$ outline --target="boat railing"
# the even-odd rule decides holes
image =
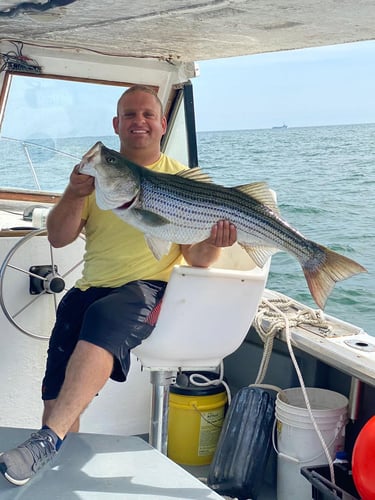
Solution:
[[[52,172],[56,178],[56,191],[61,191],[66,181],[66,170],[71,168],[71,162],[63,169],[61,178],[59,178],[59,168],[61,161],[52,164],[49,160],[53,158],[57,155],[80,161],[78,156],[41,143],[10,137],[0,136],[0,150],[3,161],[3,167],[1,171],[0,184],[2,187],[9,186],[10,189],[20,185],[25,190],[45,192],[44,184],[49,186],[53,183]],[[12,143],[18,146],[14,149],[1,148],[2,141]],[[40,151],[53,153],[52,157],[39,153],[32,155],[35,148]],[[32,177],[26,175],[23,168],[26,163],[28,170]],[[36,161],[32,156],[39,156]],[[47,165],[43,164],[47,161]]]

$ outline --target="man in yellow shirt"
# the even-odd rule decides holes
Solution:
[[[42,386],[42,396],[44,403],[43,428],[15,449],[0,454],[0,471],[12,484],[25,485],[32,476],[54,457],[68,432],[78,431],[80,415],[109,379],[124,381],[129,370],[130,350],[151,334],[155,323],[155,313],[158,309],[172,268],[184,259],[190,265],[208,267],[219,257],[221,247],[232,245],[236,239],[236,228],[227,221],[218,221],[207,240],[193,245],[172,245],[170,252],[159,261],[155,259],[146,244],[142,233],[125,223],[110,211],[102,211],[96,206],[93,177],[79,174],[77,165],[71,174],[69,183],[59,202],[50,212],[47,223],[49,241],[53,247],[62,247],[74,241],[85,227],[86,249],[82,276],[61,301],[57,312],[56,323],[51,336],[45,375]],[[120,140],[120,153],[136,163],[156,171],[175,173],[187,167],[160,152],[160,141],[166,130],[166,121],[159,98],[151,88],[143,86],[132,86],[118,100],[117,114],[113,119],[113,127]]]

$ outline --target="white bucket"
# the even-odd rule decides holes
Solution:
[[[46,223],[48,215],[51,209],[49,208],[37,207],[33,209],[32,216],[32,227],[40,229],[46,227]]]
[[[278,394],[276,401],[277,449],[278,456],[277,463],[277,500],[311,500],[312,494],[311,484],[302,476],[300,471],[301,467],[328,463],[326,456],[307,409],[301,388],[292,388],[285,390]],[[338,393],[327,390],[315,388],[306,388],[313,416],[327,446],[333,460],[337,451],[343,448],[347,418],[348,398]]]

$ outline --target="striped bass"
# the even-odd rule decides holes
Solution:
[[[280,250],[286,251],[298,260],[302,268],[311,294],[318,306],[323,309],[327,299],[336,282],[367,270],[352,260],[308,239],[282,219],[271,191],[265,183],[260,182],[234,187],[226,187],[213,183],[209,177],[198,168],[187,170],[176,174],[158,173],[130,162],[119,153],[104,146],[101,142],[97,142],[83,157],[78,170],[82,173],[95,177],[95,189],[97,205],[100,209],[113,211],[117,216],[144,233],[147,244],[157,259],[169,251],[171,242],[179,244],[192,244],[208,239],[212,226],[220,220],[228,220],[237,227],[237,240],[259,267],[263,267],[270,256]]]

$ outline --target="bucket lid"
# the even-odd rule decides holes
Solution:
[[[197,372],[193,371],[185,371],[178,374],[177,377],[176,383],[170,386],[170,392],[176,394],[191,396],[204,396],[217,394],[225,392],[225,388],[223,384],[210,385],[206,386],[199,386],[195,385],[190,379],[190,375],[202,375],[210,380],[216,380],[220,377],[216,372],[201,371]],[[197,377],[197,378],[199,382],[199,377]]]

